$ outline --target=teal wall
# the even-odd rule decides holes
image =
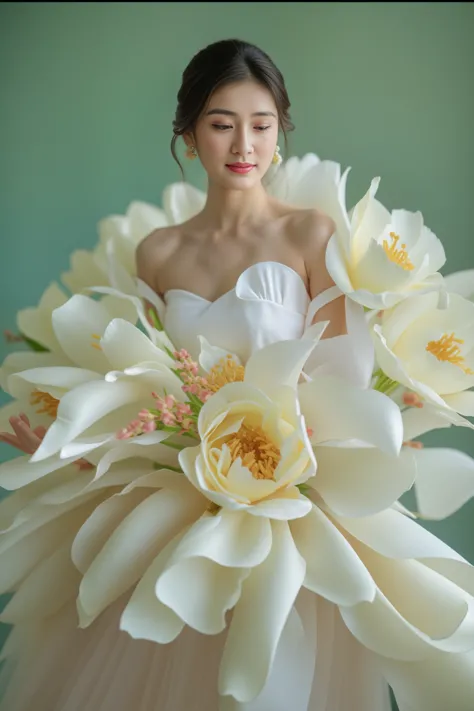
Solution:
[[[47,284],[67,268],[70,253],[77,248],[90,248],[95,244],[97,220],[113,212],[123,213],[133,198],[159,203],[164,186],[180,178],[168,150],[180,74],[193,54],[207,43],[233,35],[257,43],[272,56],[285,75],[297,131],[291,136],[291,152],[300,155],[308,151],[353,167],[347,195],[351,204],[363,195],[373,175],[383,176],[379,196],[387,206],[422,210],[426,222],[443,241],[448,255],[448,272],[474,265],[472,221],[472,178],[474,107],[471,72],[474,68],[474,5],[470,3],[178,3],[3,3],[0,7],[0,57],[1,75],[0,150],[0,328],[15,328],[15,311],[36,304]],[[430,527],[474,562],[474,506],[472,502],[450,520]],[[438,434],[430,440],[459,446],[474,455],[474,435],[458,430]],[[191,181],[203,186],[203,177],[195,166],[188,170]],[[0,357],[8,352],[2,343]]]

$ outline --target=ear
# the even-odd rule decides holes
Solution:
[[[193,134],[190,132],[188,132],[183,134],[183,139],[187,147],[194,146],[195,146],[195,142]]]

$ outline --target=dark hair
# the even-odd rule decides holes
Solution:
[[[211,44],[201,50],[193,57],[183,73],[181,86],[177,96],[178,103],[173,124],[173,137],[171,143],[171,151],[183,174],[181,164],[176,153],[176,142],[179,136],[194,130],[197,121],[214,91],[223,85],[247,79],[254,79],[270,91],[277,107],[279,125],[284,135],[286,148],[287,146],[287,132],[294,128],[289,115],[290,102],[282,75],[269,56],[255,45],[236,39],[228,39]]]

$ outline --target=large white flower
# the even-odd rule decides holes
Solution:
[[[419,394],[427,402],[452,414],[454,420],[465,424],[469,422],[455,414],[474,415],[474,392],[470,391],[474,384],[474,304],[456,294],[449,294],[448,308],[438,308],[438,298],[436,292],[412,297],[383,314],[380,324],[376,324],[373,329],[377,361],[386,376]]]
[[[88,288],[98,286],[111,286],[132,294],[137,293],[134,278],[136,276],[135,251],[141,240],[155,229],[183,222],[201,210],[205,200],[205,194],[185,182],[167,186],[163,194],[163,209],[144,202],[134,201],[128,207],[125,215],[111,215],[101,220],[98,225],[99,241],[93,251],[77,250],[71,255],[71,269],[61,275],[62,282],[74,293],[81,292]]]
[[[377,310],[390,308],[411,294],[440,288],[444,280],[438,271],[445,263],[445,252],[440,240],[424,225],[422,213],[403,210],[393,210],[391,214],[375,197],[379,182],[376,177],[366,194],[353,210],[349,228],[344,231],[339,230],[331,239],[328,245],[326,257],[327,268],[336,285],[352,299],[366,307]]]

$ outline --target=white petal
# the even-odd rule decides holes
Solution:
[[[290,527],[298,550],[306,562],[306,575],[303,586],[337,604],[344,605],[351,605],[364,601],[372,601],[376,593],[376,587],[371,576],[349,543],[318,507],[313,506],[311,513],[304,518],[292,522]]]
[[[430,655],[427,659],[416,662],[402,662],[380,657],[381,668],[385,677],[394,690],[401,711],[423,711],[427,709],[431,711],[446,711],[450,709],[457,711],[472,711],[472,702],[474,698],[474,651],[462,654],[439,653]],[[400,694],[408,701],[408,705],[401,705],[399,699]]]
[[[58,284],[54,282],[45,290],[42,296],[37,308],[29,308],[20,310],[17,315],[17,321],[18,327],[21,333],[52,351],[61,351],[60,346],[53,329],[51,317],[53,311],[61,306],[66,302],[68,297]]]
[[[223,567],[208,558],[186,558],[176,562],[162,573],[155,586],[156,595],[160,601],[174,611],[187,625],[204,634],[217,634],[226,628],[226,612],[233,608],[239,600],[243,582],[252,570],[247,568],[231,568]]]
[[[270,522],[266,519],[249,516],[246,512],[223,511],[214,516],[205,515],[191,527],[181,541],[174,553],[168,565],[168,571],[176,561],[192,557],[201,557],[208,558],[221,566],[230,567],[255,567],[264,561],[269,554],[272,544],[272,532]],[[162,577],[166,578],[167,573]]]
[[[199,357],[199,363],[205,372],[208,373],[219,361],[223,361],[230,355],[237,365],[241,365],[241,362],[238,356],[217,346],[210,344],[204,336],[200,335],[198,337],[200,343],[201,349]]]
[[[349,518],[338,516],[337,518],[347,531],[360,541],[382,555],[394,558],[446,558],[450,560],[460,561],[464,560],[461,556],[439,539],[413,520],[394,510],[387,510],[366,518]]]
[[[123,612],[120,621],[120,629],[126,631],[135,639],[143,639],[162,644],[170,643],[178,636],[184,627],[184,622],[169,608],[157,599],[155,592],[155,585],[171,554],[180,537],[179,535],[165,547],[141,578]]]
[[[86,573],[93,561],[107,542],[112,533],[125,518],[143,501],[149,496],[149,492],[138,490],[127,496],[115,495],[98,504],[92,513],[79,530],[71,546],[71,558],[75,566],[82,574]]]
[[[279,496],[266,499],[255,504],[248,508],[248,512],[254,517],[266,517],[273,520],[288,521],[304,517],[311,511],[312,505],[308,498],[298,493],[298,497],[289,495],[294,489],[285,489]]]
[[[474,391],[464,391],[454,394],[445,396],[444,399],[448,406],[454,409],[454,410],[462,415],[469,417],[474,417]]]
[[[351,296],[354,289],[350,278],[347,269],[345,256],[338,235],[333,235],[329,241],[326,250],[326,265],[328,273],[334,282],[343,293]]]
[[[71,359],[75,363],[84,368],[103,373],[107,368],[107,362],[104,355],[100,349],[97,336],[101,336],[110,320],[110,316],[102,304],[87,297],[76,294],[62,306],[54,311],[52,315],[53,326],[57,337],[62,349]]]
[[[32,462],[29,455],[24,455],[0,464],[0,486],[8,490],[13,490],[18,489],[40,479],[50,473],[66,466],[71,462],[75,460],[75,456],[68,459],[60,459],[57,455],[39,462]]]
[[[440,640],[432,640],[405,620],[383,594],[379,592],[373,602],[369,603],[364,602],[351,607],[341,607],[340,612],[345,623],[354,636],[365,646],[378,654],[395,659],[414,661],[425,658],[434,649],[438,649],[456,652],[463,651],[472,647],[472,619],[470,637],[461,644],[457,645],[456,635]]]
[[[304,339],[275,342],[253,353],[246,364],[244,382],[266,392],[268,388],[273,388],[276,384],[285,385],[296,388],[301,371],[305,363],[317,343]]]
[[[431,407],[425,405],[421,408],[413,407],[403,411],[402,415],[404,431],[404,441],[411,441],[432,430],[443,428],[449,428],[452,424],[442,412],[438,412]]]
[[[59,610],[63,604],[76,597],[80,581],[80,575],[71,563],[70,556],[70,538],[50,556],[41,561],[23,581],[17,589],[12,599],[6,606],[1,615],[1,621],[8,624],[16,624],[32,618],[45,617],[53,614]]]
[[[442,519],[451,515],[467,502],[474,494],[474,459],[462,452],[455,449],[441,448],[425,448],[421,450],[414,450],[417,465],[416,488],[416,497],[419,511],[422,516],[433,519]]]
[[[253,570],[244,586],[239,603],[234,613],[221,663],[219,678],[219,693],[223,695],[230,694],[243,703],[249,701],[261,692],[269,675],[283,628],[305,577],[305,563],[295,547],[287,522],[272,522],[273,534],[273,545],[271,553],[259,567]]]
[[[163,205],[166,216],[170,224],[179,224],[186,221],[201,211],[206,201],[206,194],[200,190],[189,184],[184,182],[178,182],[170,185],[166,187],[163,193]]]
[[[382,510],[392,505],[400,496],[412,487],[416,474],[416,462],[412,451],[404,449],[398,457],[390,456],[374,448],[358,448],[316,447],[316,454],[318,469],[316,477],[307,483],[318,492],[333,511],[344,516],[366,516]]]
[[[184,496],[182,492],[161,490],[151,495],[131,512],[112,534],[88,569],[81,583],[79,598],[90,623],[109,604],[115,600],[142,576],[160,549],[201,513],[200,498],[197,506],[196,495]],[[194,492],[190,486],[189,493]]]
[[[135,379],[133,382],[124,380],[112,383],[98,381],[87,383],[76,388],[63,397],[58,407],[57,419],[53,423],[47,432],[40,446],[32,457],[32,461],[40,461],[57,452],[64,446],[104,416],[124,405],[138,401],[142,398],[150,398],[150,384],[144,380]]]
[[[445,276],[445,285],[448,292],[458,294],[467,299],[474,300],[474,269],[470,269],[468,270],[462,270]]]
[[[153,344],[148,337],[130,322],[116,318],[108,325],[101,340],[101,347],[112,368],[119,370],[124,370],[129,367],[145,361],[154,362],[173,367],[173,361],[164,351]]]
[[[298,387],[301,410],[305,418],[307,426],[314,430],[314,434],[311,438],[312,444],[334,440],[357,439],[376,446],[388,454],[399,454],[403,439],[403,428],[400,410],[394,402],[384,395],[375,391],[359,389],[340,379],[330,376],[316,376],[312,382],[304,383]]]

